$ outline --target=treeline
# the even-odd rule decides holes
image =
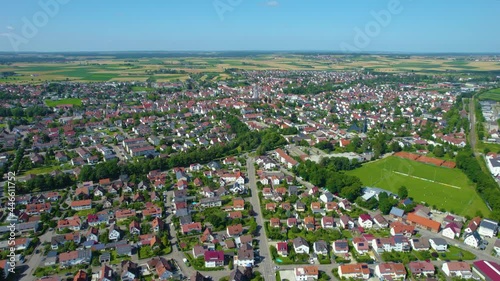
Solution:
[[[362,187],[362,183],[358,177],[347,175],[342,172],[341,168],[346,168],[345,164],[343,162],[346,160],[335,160],[326,162],[324,166],[308,160],[293,168],[293,172],[305,180],[317,186],[323,186],[332,193],[338,193],[343,197],[351,201],[353,201],[361,195]],[[347,167],[349,169],[354,169],[357,165],[355,164]],[[338,159],[337,157],[332,159]]]
[[[283,93],[287,94],[306,95],[311,94],[313,95],[318,94],[323,92],[334,91],[342,88],[337,85],[333,84],[318,85],[314,84],[309,84],[305,86],[287,86],[289,87],[283,89]]]
[[[162,68],[164,69],[152,70],[148,70],[144,71],[149,75],[154,74],[187,74],[187,72],[183,70],[172,69]]]
[[[28,118],[41,116],[45,116],[51,113],[51,110],[45,107],[37,106],[34,106],[23,109],[22,107],[6,108],[0,108],[0,116],[3,117],[14,117],[19,118],[24,117]]]
[[[24,194],[36,192],[40,192],[59,189],[66,189],[76,183],[71,177],[71,176],[65,173],[60,174],[55,176],[48,174],[42,175],[38,175],[33,179],[29,180],[24,183],[20,183],[16,184],[16,194]]]
[[[460,151],[457,155],[456,160],[457,167],[461,169],[467,176],[470,180],[476,183],[476,190],[489,206],[492,209],[491,218],[496,220],[500,220],[500,190],[498,185],[496,181],[487,173],[482,170],[480,165],[474,154],[470,149]]]

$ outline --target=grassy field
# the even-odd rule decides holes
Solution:
[[[75,61],[60,63],[16,63],[6,66],[0,66],[0,71],[14,71],[17,75],[12,77],[0,78],[0,83],[42,83],[46,81],[72,81],[91,82],[114,81],[145,81],[149,76],[146,71],[165,69],[183,70],[188,74],[156,74],[157,82],[169,82],[179,80],[183,81],[189,78],[189,73],[216,73],[214,81],[228,78],[224,71],[229,68],[235,68],[249,70],[328,70],[332,71],[370,69],[381,72],[392,72],[411,71],[419,73],[447,73],[451,71],[461,72],[466,71],[472,73],[482,71],[500,71],[500,66],[497,62],[481,61],[470,61],[461,59],[415,56],[403,57],[375,55],[351,56],[334,55],[332,60],[320,59],[310,56],[291,54],[262,54],[250,56],[240,57],[175,57],[141,58],[132,60],[122,59],[116,59],[110,56],[94,57],[90,59],[86,57],[76,57]]]
[[[482,100],[489,100],[500,101],[500,88],[495,88],[497,89],[493,89],[479,95],[479,99]]]
[[[369,186],[382,188],[397,193],[399,187],[404,185],[408,188],[409,196],[418,202],[426,202],[431,206],[435,206],[440,209],[442,208],[460,215],[465,215],[474,216],[477,211],[481,211],[483,215],[488,215],[489,211],[484,202],[475,191],[474,187],[464,174],[458,169],[451,169],[429,165],[392,156],[381,160],[363,165],[362,167],[347,173],[359,177],[365,186]]]
[[[47,100],[45,101],[46,105],[50,107],[54,107],[58,105],[67,104],[71,104],[75,106],[80,106],[82,105],[82,101],[80,99],[76,98],[66,98],[68,99],[54,100]]]

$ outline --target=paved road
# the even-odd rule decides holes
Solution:
[[[258,234],[255,238],[259,241],[260,254],[262,262],[259,265],[258,272],[259,270],[266,281],[275,281],[274,263],[272,262],[272,258],[270,254],[268,240],[266,237],[264,226],[264,222],[261,211],[260,205],[260,201],[258,195],[258,191],[256,183],[256,177],[254,163],[254,159],[249,157],[247,160],[247,170],[249,182],[249,186],[251,190],[252,195],[250,199],[253,209],[256,214],[255,218],[258,226],[262,227],[261,228]]]
[[[26,271],[22,273],[20,281],[31,281],[36,279],[36,278],[33,274],[35,270],[41,263],[44,258],[42,257],[43,248],[41,244],[46,241],[50,241],[51,237],[55,235],[56,234],[52,231],[46,231],[44,234],[39,237],[40,242],[34,250],[33,254],[27,258],[27,260],[22,266],[23,268],[27,267]],[[39,253],[36,253],[37,250],[39,250]]]
[[[477,138],[476,127],[475,105],[475,101],[473,97],[469,100],[469,113],[470,127],[469,138],[469,142],[476,156],[478,156],[478,154],[476,151]]]

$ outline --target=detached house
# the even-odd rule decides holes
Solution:
[[[406,270],[404,264],[394,263],[380,263],[382,264],[378,264],[375,268],[374,274],[382,280],[392,280],[405,279],[406,275]]]
[[[296,237],[298,238],[293,239],[293,246],[296,253],[302,253],[309,254],[310,249],[308,243],[305,239],[301,237]]]
[[[465,279],[469,279],[472,278],[472,274],[470,265],[468,263],[464,262],[447,262],[442,265],[442,270],[445,274],[446,276],[451,277],[457,277]]]
[[[205,267],[210,268],[218,267],[220,266],[224,266],[224,252],[222,251],[206,251],[204,254]]]
[[[372,228],[373,224],[371,216],[368,214],[361,214],[358,219],[358,225],[364,228]]]

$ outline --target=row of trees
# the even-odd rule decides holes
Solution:
[[[486,202],[492,210],[491,218],[496,220],[500,220],[500,190],[497,183],[495,181],[490,175],[482,170],[480,165],[478,159],[476,159],[473,152],[470,148],[466,148],[458,153],[456,157],[456,161],[457,167],[461,169],[467,176],[471,180],[476,184],[476,190],[480,195]]]

